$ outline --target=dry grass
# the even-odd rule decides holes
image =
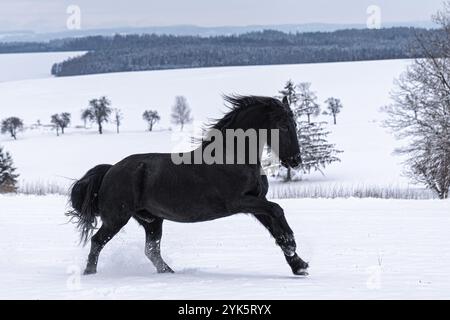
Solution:
[[[368,198],[391,199],[413,199],[417,200],[428,199],[436,199],[437,197],[433,192],[427,189],[398,186],[357,185],[348,186],[335,184],[336,185],[316,185],[296,183],[297,184],[277,184],[270,187],[268,197],[276,199],[303,198],[325,198],[329,199],[340,198]]]
[[[399,186],[359,185],[345,185],[335,184],[331,185],[321,184],[304,184],[300,182],[299,183],[277,184],[272,184],[269,189],[268,198],[277,199],[304,198],[324,198],[328,199],[341,198],[368,198],[391,199],[414,199],[418,200],[431,199],[437,199],[437,196],[431,191],[427,189]],[[70,190],[66,185],[62,185],[55,182],[22,182],[19,187],[18,194],[35,195],[50,195],[54,194],[67,196]]]
[[[21,182],[17,191],[19,194],[44,196],[45,195],[68,195],[69,189],[68,187],[54,182],[36,182]]]

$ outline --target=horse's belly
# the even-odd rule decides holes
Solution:
[[[213,220],[231,215],[225,204],[223,199],[190,198],[184,197],[180,196],[169,199],[163,196],[155,198],[151,202],[147,207],[148,211],[155,215],[168,220],[179,222],[200,222]]]

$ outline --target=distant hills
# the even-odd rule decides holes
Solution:
[[[36,33],[32,31],[23,30],[6,32],[0,31],[0,42],[40,42],[66,38],[75,38],[99,35],[102,36],[109,36],[117,34],[125,35],[132,34],[147,34],[189,36],[202,36],[200,37],[237,35],[266,30],[274,30],[287,33],[308,32],[330,32],[345,29],[366,29],[366,24],[337,24],[315,23],[310,23],[306,24],[265,25],[204,27],[191,25],[157,26],[137,28],[131,27],[101,29],[71,30],[49,33]],[[398,27],[402,26],[407,27],[425,28],[427,29],[436,27],[432,22],[422,21],[416,22],[408,22],[388,23],[383,25],[382,28]]]

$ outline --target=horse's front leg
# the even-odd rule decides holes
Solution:
[[[240,202],[240,212],[252,213],[268,230],[275,239],[277,244],[282,250],[288,263],[291,268],[293,273],[297,275],[307,275],[306,269],[308,268],[308,263],[304,262],[296,253],[296,248],[297,248],[293,232],[286,220],[283,209],[278,204],[259,198],[254,198],[252,197]]]

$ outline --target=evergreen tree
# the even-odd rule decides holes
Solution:
[[[143,118],[148,124],[148,130],[151,131],[153,130],[153,126],[160,120],[160,117],[157,111],[150,110],[146,110],[143,114]]]
[[[2,147],[0,147],[0,193],[9,193],[17,191],[17,179],[19,175],[15,173],[16,169],[13,164],[12,156],[7,152],[4,151]]]
[[[329,133],[325,128],[326,122],[312,122],[312,116],[318,116],[320,113],[320,107],[317,101],[317,97],[315,93],[310,90],[311,84],[307,83],[302,83],[295,87],[292,86],[292,81],[288,81],[284,88],[280,93],[287,99],[290,107],[293,111],[297,125],[297,136],[299,141],[302,164],[296,169],[286,168],[279,168],[278,176],[283,176],[285,181],[291,181],[296,174],[306,174],[312,171],[322,171],[327,165],[340,160],[337,155],[343,151],[335,149],[335,145],[328,142],[328,137]]]
[[[300,121],[298,124],[298,136],[300,148],[300,153],[302,157],[302,163],[298,169],[301,170],[305,173],[309,173],[312,171],[319,171],[323,174],[322,169],[324,169],[327,165],[340,160],[337,155],[343,151],[335,150],[335,145],[328,142],[328,136],[330,132],[325,129],[326,122],[315,122],[309,123],[306,121]]]
[[[294,110],[297,108],[298,96],[296,91],[296,87],[292,80],[288,80],[285,85],[284,89],[278,92],[283,96],[281,96],[283,100],[283,101],[287,103],[290,108]],[[292,179],[291,169],[290,167],[286,169],[286,174],[285,181],[291,181]]]
[[[296,91],[296,87],[292,80],[288,80],[286,83],[284,89],[278,92],[281,94],[282,98],[286,97],[288,102],[289,106],[295,106],[298,100],[297,92]]]
[[[89,108],[84,110],[81,116],[82,120],[94,122],[98,125],[99,134],[103,134],[103,123],[108,122],[113,109],[109,107],[112,103],[104,96],[99,99],[94,99],[89,102]]]

